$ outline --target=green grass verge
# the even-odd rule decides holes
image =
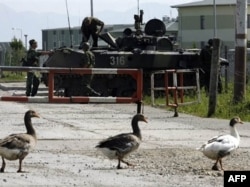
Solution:
[[[223,90],[223,93],[217,95],[217,101],[215,113],[210,117],[214,118],[229,119],[235,116],[239,116],[242,120],[246,121],[250,121],[250,99],[249,101],[250,95],[249,91],[250,87],[248,86],[247,85],[246,92],[244,102],[240,103],[237,104],[233,103],[233,84],[230,84],[227,91]],[[178,112],[180,113],[184,113],[202,117],[208,117],[209,98],[203,89],[202,91],[201,89],[201,102],[199,103],[189,105],[179,106],[178,108]],[[165,106],[164,108],[167,110],[171,110],[175,110],[171,107],[166,106],[166,101],[164,96],[164,98],[160,97],[162,98],[156,98],[155,101],[156,106]],[[188,102],[196,100],[197,97],[193,96],[189,94],[185,94],[184,98],[184,102]],[[144,99],[145,104],[151,104],[151,97],[147,95]],[[173,103],[173,100],[170,102]]]
[[[26,73],[24,72],[3,72],[0,79],[0,83],[15,82],[21,82],[26,81]]]

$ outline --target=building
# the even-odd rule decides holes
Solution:
[[[178,9],[178,35],[177,40],[180,46],[184,48],[190,48],[194,47],[200,48],[204,46],[209,39],[215,37],[214,33],[217,33],[216,37],[222,39],[222,47],[227,46],[228,49],[235,47],[235,18],[236,4],[236,0],[216,0],[216,11],[214,15],[214,0],[202,0],[204,1],[193,2],[184,4],[174,5],[170,7]],[[250,23],[250,0],[248,0],[248,11],[247,15],[248,19],[247,26],[249,33]],[[246,36],[249,42],[250,35]],[[215,25],[215,21],[216,19],[216,27]]]
[[[5,63],[8,62],[10,63],[11,61],[11,59],[7,60],[6,58],[8,58],[8,56],[10,57],[10,55],[8,55],[8,52],[10,54],[10,53],[11,49],[10,44],[9,42],[0,42],[0,66],[4,66],[9,65],[11,64],[7,64]]]
[[[64,46],[71,47],[78,47],[81,42],[82,38],[82,35],[80,30],[80,26],[76,27],[72,27],[69,32],[69,28],[60,28],[46,29],[42,30],[42,34],[43,50],[48,50],[58,48]],[[122,25],[105,25],[103,32],[112,32],[114,36],[120,35],[124,28],[128,27],[132,27],[134,25],[124,25],[120,24]],[[102,43],[98,44],[100,45],[104,44]],[[70,33],[71,32],[71,36],[70,38]],[[118,35],[117,33],[118,31]]]
[[[66,28],[60,28],[48,29],[42,30],[42,49],[45,50],[49,50],[57,48],[64,46],[68,46],[69,47],[79,44],[79,43],[81,40],[81,33],[79,27],[74,27],[70,29],[65,27]]]

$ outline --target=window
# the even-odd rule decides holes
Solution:
[[[247,18],[247,28],[250,28],[250,15],[248,13]]]
[[[200,28],[201,30],[205,29],[205,16],[201,15],[200,18]]]
[[[206,44],[206,42],[205,41],[201,41],[200,44],[201,48],[204,48]]]

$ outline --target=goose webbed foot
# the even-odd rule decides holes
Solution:
[[[134,165],[126,161],[122,160],[120,161],[124,163],[128,165],[126,166],[134,166]]]
[[[119,165],[117,165],[117,169],[124,169]]]
[[[212,168],[212,170],[218,171],[219,169],[217,165],[218,164],[214,164]]]
[[[17,173],[29,173],[26,171],[20,170],[22,171],[18,170]]]
[[[212,168],[212,170],[214,170],[218,171],[219,170],[218,165],[219,160],[221,165],[221,161],[220,158],[218,158]]]
[[[123,160],[124,159],[119,159],[118,162],[117,169],[123,169],[121,166],[121,162],[125,163],[127,166],[136,166],[128,162]]]
[[[220,169],[218,166],[218,161],[220,164],[221,170],[224,170],[222,166],[222,162],[219,158],[219,161],[218,159],[214,165],[213,164],[212,170],[219,171]]]

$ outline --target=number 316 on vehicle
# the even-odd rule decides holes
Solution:
[[[110,56],[110,65],[113,66],[125,66],[125,61],[126,63],[125,59],[125,56]]]

